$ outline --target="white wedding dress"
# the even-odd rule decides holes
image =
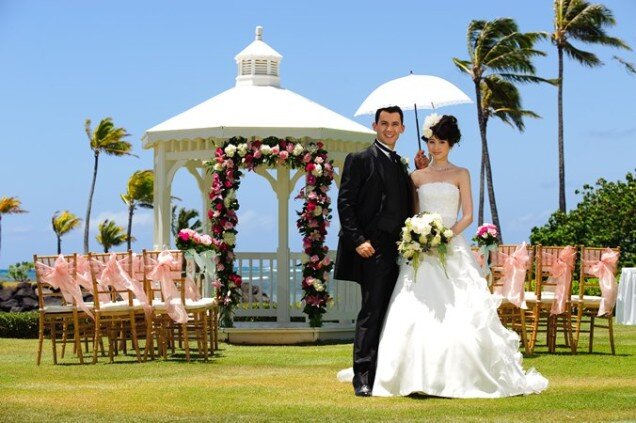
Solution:
[[[415,271],[411,265],[403,264],[389,304],[380,340],[375,381],[372,390],[373,396],[404,396],[415,393],[454,398],[495,398],[537,393],[547,388],[548,381],[533,369],[526,373],[521,366],[520,338],[501,324],[497,314],[498,300],[490,294],[486,281],[481,275],[470,248],[463,236],[458,234],[450,242],[446,263],[446,275],[437,257],[427,255]],[[456,222],[460,201],[458,188],[449,182],[423,184],[418,189],[420,210],[439,213],[442,217],[445,226],[450,227]]]

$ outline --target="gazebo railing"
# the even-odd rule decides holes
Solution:
[[[235,316],[244,321],[277,321],[278,307],[282,306],[277,297],[277,285],[280,281],[277,271],[277,253],[237,252],[236,256],[235,265],[243,280],[243,298],[241,304],[236,308]],[[327,312],[322,319],[326,322],[336,322],[342,325],[351,325],[355,321],[360,305],[360,290],[356,283],[334,280],[330,278],[328,289],[333,299],[333,303],[327,308]],[[303,313],[301,300],[303,293],[301,285],[302,279],[301,253],[291,253],[289,267],[290,271],[289,280],[289,300],[286,305],[289,309],[289,316],[293,322],[303,322],[307,316]],[[335,251],[330,251],[331,258],[335,258]]]

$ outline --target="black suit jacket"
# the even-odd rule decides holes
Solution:
[[[361,270],[363,258],[358,255],[355,248],[367,240],[371,239],[377,229],[377,225],[382,217],[386,202],[386,189],[384,181],[384,169],[379,160],[387,160],[373,144],[365,150],[350,154],[346,157],[342,173],[338,201],[338,209],[341,226],[334,275],[334,279],[361,282]],[[411,210],[411,191],[410,184],[407,190],[407,210]],[[398,237],[400,227],[393,236]],[[404,177],[410,180],[404,170]]]

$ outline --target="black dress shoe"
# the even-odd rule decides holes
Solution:
[[[370,388],[369,385],[364,384],[355,389],[355,395],[358,396],[363,397],[367,397],[371,396],[372,393]]]

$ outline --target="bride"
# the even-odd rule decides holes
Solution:
[[[414,393],[453,398],[494,398],[537,393],[547,388],[548,381],[533,369],[526,373],[522,368],[518,335],[501,324],[497,313],[498,301],[491,295],[474,259],[469,246],[461,234],[472,222],[472,197],[469,171],[448,162],[449,152],[461,137],[456,118],[448,115],[440,116],[434,114],[426,118],[423,137],[434,162],[426,168],[412,173],[412,181],[416,191],[414,208],[416,213],[423,211],[439,213],[442,217],[444,225],[455,233],[448,247],[445,272],[437,256],[425,255],[416,272],[412,265],[402,264],[397,282],[390,301],[380,340],[375,381],[372,390],[373,396],[404,396]],[[459,207],[462,217],[457,220]]]

